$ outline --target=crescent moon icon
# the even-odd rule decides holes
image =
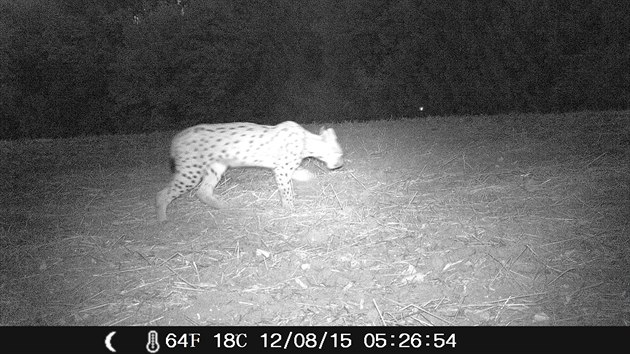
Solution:
[[[113,331],[106,336],[105,341],[105,345],[107,349],[113,353],[114,353],[117,351],[112,347],[111,342],[112,337],[116,334],[116,331]]]

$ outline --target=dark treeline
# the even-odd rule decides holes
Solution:
[[[555,112],[579,110],[626,109],[630,106],[630,16],[625,0],[347,0],[171,0],[167,1],[81,0],[0,0],[0,138],[53,137],[92,134],[142,132],[179,128],[200,122],[251,121],[270,124],[289,119],[300,122],[350,120],[419,115],[419,107],[425,107],[425,114],[489,114],[507,112]]]

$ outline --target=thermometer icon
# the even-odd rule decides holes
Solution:
[[[148,332],[148,341],[146,347],[147,351],[150,353],[157,353],[160,347],[158,341],[158,335],[157,331],[153,330],[152,330]]]

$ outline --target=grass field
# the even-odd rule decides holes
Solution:
[[[153,197],[169,181],[168,146],[173,133],[52,140],[1,142],[0,271],[0,325],[629,325],[630,320],[630,112],[589,112],[572,114],[441,117],[333,124],[345,153],[346,166],[330,173],[317,161],[305,161],[304,166],[318,175],[315,181],[296,184],[296,211],[282,210],[271,171],[259,169],[229,169],[215,192],[233,207],[214,211],[189,194],[170,204],[168,224],[157,224]]]

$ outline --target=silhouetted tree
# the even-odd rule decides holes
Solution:
[[[418,115],[420,106],[429,114],[499,113],[517,111],[553,112],[590,109],[628,109],[630,105],[630,14],[625,3],[612,0],[487,0],[359,0],[347,1],[325,0],[104,0],[100,1],[70,0],[0,0],[0,137],[34,137],[145,131],[178,128],[199,122],[242,120],[272,123],[288,119],[300,121],[363,119]]]

